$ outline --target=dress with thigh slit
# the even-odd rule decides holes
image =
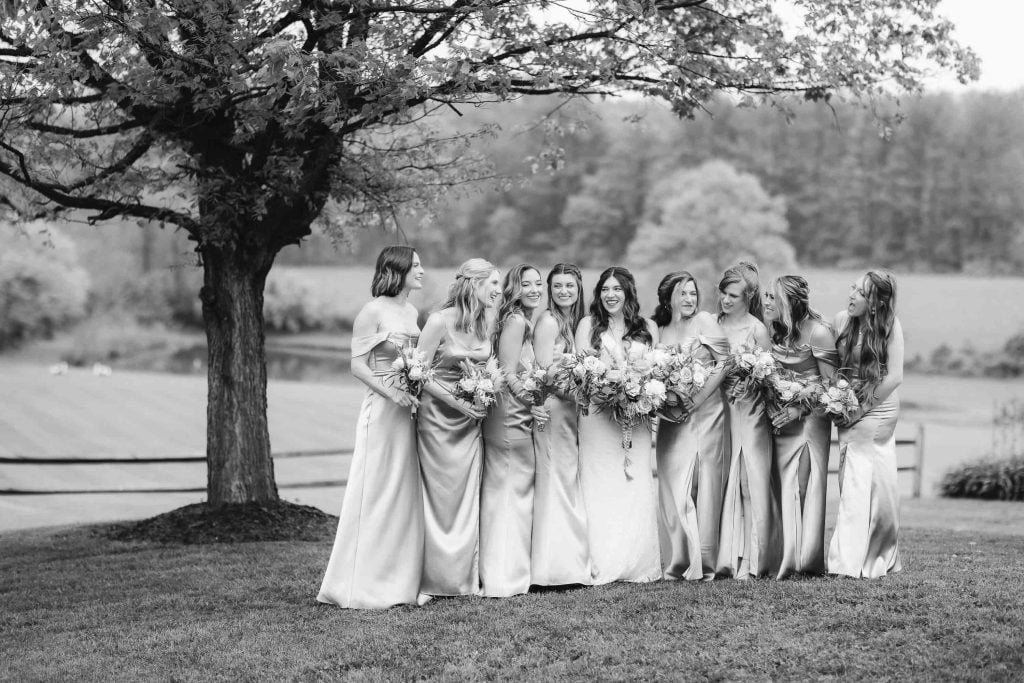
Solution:
[[[824,548],[826,489],[832,424],[829,418],[809,412],[805,417],[790,422],[773,435],[773,448],[779,487],[782,536],[782,556],[777,578],[782,579],[795,573],[821,574],[825,572]],[[819,376],[818,359],[833,366],[838,364],[837,351],[804,345],[793,349],[773,343],[772,353],[781,365],[803,379]],[[801,462],[805,462],[809,470],[806,485],[802,490],[800,479]]]

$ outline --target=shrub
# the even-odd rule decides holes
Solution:
[[[78,320],[84,315],[89,291],[89,277],[78,264],[76,255],[70,244],[61,242],[58,236],[46,233],[48,237],[58,237],[57,241],[43,243],[10,226],[3,226],[1,237],[6,245],[0,257],[0,349],[12,347],[34,338],[49,337],[56,331]]]
[[[149,351],[161,351],[168,348],[171,334],[162,324],[143,325],[132,316],[122,312],[107,312],[91,316],[75,328],[71,335],[71,347],[61,355],[61,360],[75,366],[90,365],[97,362],[107,363],[134,356]]]
[[[112,280],[96,294],[93,309],[102,312],[131,315],[144,324],[161,323],[174,323],[196,327],[202,327],[202,315],[199,291],[202,284],[202,272],[196,268],[177,267],[157,269],[134,277],[127,277],[122,280]]]
[[[1024,457],[1017,456],[1004,459],[994,459],[966,465],[946,473],[940,485],[941,495],[948,497],[956,497],[1024,501]]]
[[[328,292],[314,287],[312,283],[293,271],[274,275],[268,279],[264,294],[264,312],[265,326],[268,331],[293,333],[314,330],[333,330],[350,329],[352,321],[345,312],[346,302],[336,296],[329,296]]]

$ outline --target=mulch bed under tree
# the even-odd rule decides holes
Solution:
[[[279,501],[274,503],[256,503],[232,504],[213,507],[205,503],[189,505],[141,521],[115,524],[103,528],[101,533],[111,539],[123,541],[140,541],[170,544],[195,544],[270,541],[325,541],[333,538],[337,528],[338,518],[313,507]]]

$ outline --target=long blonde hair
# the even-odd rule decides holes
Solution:
[[[820,313],[809,306],[809,286],[806,279],[797,275],[782,275],[772,281],[770,288],[775,299],[775,306],[780,318],[771,321],[770,330],[773,342],[794,349],[800,337],[800,324],[809,318],[824,324],[824,320]]]
[[[456,312],[454,328],[459,332],[471,333],[479,339],[487,339],[488,328],[486,308],[476,295],[476,288],[496,270],[494,265],[482,258],[471,258],[463,263],[457,270],[454,281],[449,287],[446,301],[441,305],[440,309],[453,308]]]

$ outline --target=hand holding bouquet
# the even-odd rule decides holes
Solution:
[[[526,404],[530,405],[539,431],[544,431],[546,421],[538,416],[538,411],[543,411],[543,407],[547,397],[553,393],[556,387],[555,378],[557,374],[557,367],[553,364],[546,369],[535,364],[521,372],[516,376],[522,387],[521,396]]]
[[[727,386],[727,393],[730,400],[734,401],[751,392],[758,389],[764,390],[771,378],[778,370],[778,364],[771,352],[757,347],[741,346],[730,358],[731,371],[730,380]]]
[[[768,403],[768,410],[776,431],[796,418],[788,415],[790,409],[795,408],[800,413],[808,412],[818,406],[818,396],[823,390],[818,376],[802,377],[780,367],[770,377],[766,386],[769,394]]]
[[[406,392],[414,401],[411,408],[411,414],[415,417],[418,407],[418,401],[426,384],[434,378],[435,369],[428,365],[425,354],[414,346],[410,344],[403,347],[391,366],[395,373],[395,380],[400,390]]]
[[[649,354],[637,353],[630,355],[625,362],[606,366],[600,376],[592,377],[588,384],[591,388],[590,402],[598,412],[607,411],[620,426],[624,453],[623,467],[626,478],[631,479],[628,468],[631,464],[629,453],[632,446],[632,431],[636,425],[649,421],[664,403],[667,397],[666,383],[654,375],[663,373],[661,366],[653,362]]]
[[[600,382],[610,367],[592,351],[574,353],[566,353],[553,365],[551,383],[554,390],[576,403],[582,415],[587,415],[589,411],[591,396],[595,389],[595,384]]]
[[[464,359],[460,365],[461,371],[461,377],[456,381],[452,391],[454,397],[468,404],[475,412],[482,413],[495,403],[497,392],[502,388],[504,381],[502,373],[495,359],[491,358],[484,363],[472,363]]]
[[[821,391],[818,395],[818,408],[842,425],[848,423],[861,406],[856,392],[851,382],[838,373],[829,381],[823,379]]]

